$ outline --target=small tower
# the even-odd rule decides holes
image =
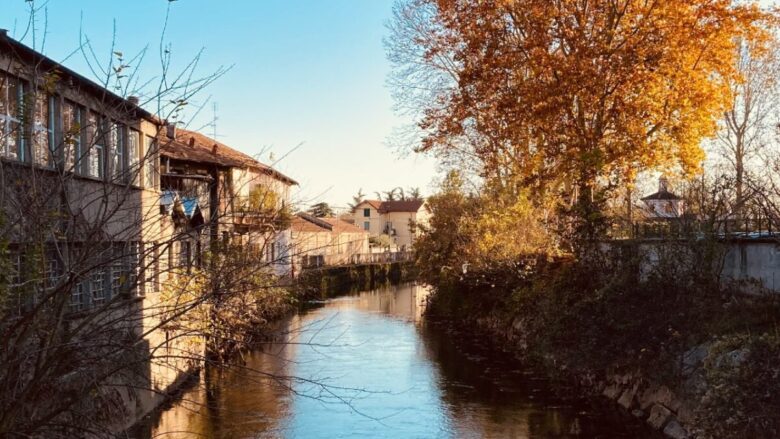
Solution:
[[[651,212],[652,217],[660,219],[680,218],[684,213],[684,200],[676,195],[669,191],[669,186],[668,179],[664,176],[659,177],[659,187],[657,192],[642,198],[642,200],[647,206]]]

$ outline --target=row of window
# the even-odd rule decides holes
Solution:
[[[99,113],[66,99],[37,90],[33,90],[28,83],[13,76],[0,72],[0,156],[17,161],[31,163],[45,167],[56,168],[97,179],[127,183],[155,189],[159,185],[158,158],[155,139]]]

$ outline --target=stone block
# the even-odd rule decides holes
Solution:
[[[621,386],[616,383],[612,383],[605,387],[604,391],[601,393],[605,396],[613,400],[617,399],[621,394]]]
[[[619,405],[628,410],[632,408],[635,404],[635,398],[638,388],[638,384],[637,384],[629,388],[622,392],[622,393],[617,401]]]
[[[668,422],[666,426],[663,430],[664,435],[672,439],[688,439],[689,435],[687,431],[681,426],[677,420],[673,419]]]
[[[660,404],[656,404],[651,407],[649,418],[648,416],[647,422],[651,427],[657,430],[660,430],[665,427],[672,414],[670,410],[664,406]]]
[[[651,385],[651,386],[645,389],[640,395],[638,399],[640,409],[647,410],[655,404],[669,405],[674,396],[670,389],[666,386]]]

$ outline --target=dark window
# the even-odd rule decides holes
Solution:
[[[370,217],[370,208],[367,208],[363,209],[363,216],[366,217]]]

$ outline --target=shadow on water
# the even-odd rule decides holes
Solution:
[[[550,383],[473,334],[423,319],[423,305],[429,291],[421,285],[406,284],[357,293],[309,305],[286,321],[275,342],[249,354],[244,369],[206,370],[199,382],[183,394],[180,400],[154,417],[141,437],[184,438],[196,437],[219,438],[337,437],[406,438],[452,437],[461,438],[556,438],[569,437],[586,438],[653,437],[641,424],[585,400],[560,398],[550,391]]]

